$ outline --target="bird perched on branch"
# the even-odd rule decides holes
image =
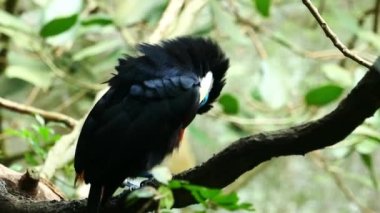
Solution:
[[[108,81],[110,88],[102,98],[98,101],[89,114],[82,128],[77,145],[74,164],[77,175],[76,180],[91,184],[88,200],[88,208],[90,212],[98,212],[101,204],[108,200],[126,178],[139,176],[161,162],[166,155],[170,153],[179,145],[185,129],[194,118],[196,114],[201,114],[211,109],[213,103],[219,95],[225,83],[224,77],[229,65],[228,59],[217,44],[210,39],[187,37],[181,37],[176,39],[164,41],[157,45],[141,44],[136,47],[139,53],[136,57],[128,56],[123,59],[119,59],[119,63],[116,67],[117,73]]]

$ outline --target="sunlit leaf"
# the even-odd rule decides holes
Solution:
[[[21,79],[34,85],[43,89],[47,89],[51,84],[52,80],[52,73],[46,72],[48,71],[34,69],[34,68],[16,65],[11,65],[7,67],[5,71],[5,75],[9,78],[16,78]]]
[[[126,205],[131,205],[137,201],[138,200],[144,198],[152,198],[157,194],[157,190],[155,188],[151,187],[143,187],[141,188],[140,188],[131,192],[128,196],[126,200]]]
[[[377,150],[380,146],[378,142],[374,140],[366,139],[365,139],[360,142],[361,143],[356,144],[355,149],[358,152],[362,154],[370,154]]]
[[[45,125],[45,121],[43,117],[39,115],[35,115],[35,118],[39,125]]]
[[[219,103],[220,103],[223,109],[223,111],[227,114],[237,114],[239,111],[239,103],[236,97],[230,94],[223,94],[219,99]]]
[[[160,186],[158,189],[158,195],[160,198],[159,205],[160,209],[171,209],[174,204],[174,197],[172,192],[171,189],[166,186]]]
[[[350,72],[347,71],[337,64],[331,63],[327,63],[322,65],[321,69],[328,79],[334,82],[335,82],[341,86],[346,87],[350,87],[348,86],[352,85],[354,79]]]
[[[105,41],[97,43],[93,45],[82,49],[77,52],[73,55],[73,59],[76,61],[79,61],[84,59],[85,58],[94,56],[113,50],[118,47],[120,46],[120,42],[118,40],[114,40],[108,41],[110,40],[105,40]]]
[[[68,30],[73,26],[74,26],[77,21],[78,17],[78,13],[67,17],[57,18],[50,21],[44,25],[40,31],[40,35],[43,37],[48,37],[57,35],[62,33]]]
[[[0,10],[0,24],[7,27],[12,28],[23,31],[24,32],[33,32],[31,27],[26,22],[22,20],[20,16],[15,16],[3,10]]]
[[[158,167],[153,168],[151,172],[154,178],[161,183],[168,184],[169,180],[171,180],[172,176],[171,172],[170,171],[167,167],[160,166]]]
[[[361,39],[370,43],[375,47],[378,49],[376,50],[380,50],[380,38],[379,34],[375,33],[371,31],[360,31],[358,34]]]
[[[338,99],[343,92],[343,88],[337,85],[329,84],[330,85],[326,85],[315,88],[309,90],[305,96],[305,101],[307,105],[322,106],[326,105]]]

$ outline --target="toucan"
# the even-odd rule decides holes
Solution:
[[[91,184],[87,206],[89,212],[98,212],[100,208],[113,194],[126,178],[138,177],[160,163],[164,157],[178,147],[183,136],[184,130],[197,114],[205,113],[212,108],[212,103],[216,100],[225,84],[225,75],[229,65],[229,61],[225,54],[217,43],[208,38],[186,36],[151,44],[143,43],[136,46],[138,53],[134,56],[126,56],[118,61],[118,65],[114,68],[118,71],[108,81],[109,89],[99,100],[88,114],[80,133],[75,153],[74,165],[76,173],[76,181],[83,181]]]

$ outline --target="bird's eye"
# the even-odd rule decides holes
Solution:
[[[209,95],[207,94],[200,103],[200,106],[198,107],[200,107],[204,106],[207,102]]]

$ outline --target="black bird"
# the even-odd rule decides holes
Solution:
[[[76,149],[74,166],[77,174],[76,179],[91,184],[87,205],[90,212],[97,212],[101,204],[108,200],[126,178],[139,176],[161,162],[166,155],[172,152],[174,148],[178,147],[184,131],[197,114],[201,114],[211,109],[213,103],[219,95],[225,83],[225,75],[230,62],[217,44],[209,39],[189,37],[181,37],[176,39],[164,41],[157,45],[141,44],[136,47],[139,53],[136,57],[128,56],[123,59],[119,59],[119,63],[116,67],[117,73],[108,81],[110,88],[102,98],[98,101],[89,114],[82,128]]]

